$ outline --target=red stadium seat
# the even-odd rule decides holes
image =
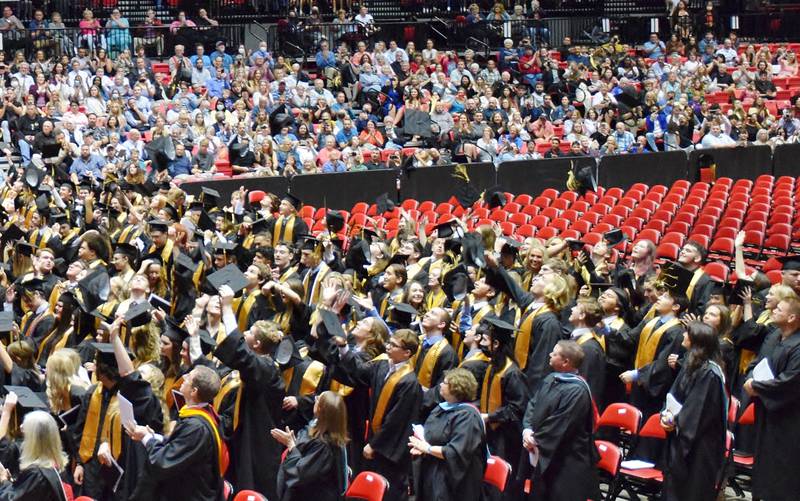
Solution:
[[[652,241],[654,244],[658,245],[660,241],[661,236],[661,232],[654,229],[644,229],[639,232],[638,240],[642,240],[644,239]]]
[[[603,440],[595,440],[595,444],[600,458],[597,465],[602,481],[605,481],[608,485],[609,498],[616,490],[617,478],[622,458],[622,452],[618,446],[610,442]]]
[[[611,403],[603,412],[598,420],[597,425],[598,428],[611,428],[617,431],[616,439],[618,444],[628,448],[638,431],[641,424],[642,413],[632,405],[625,403]]]
[[[668,243],[672,243],[676,245],[680,248],[685,244],[687,232],[670,232],[665,234],[661,241],[661,244]]]
[[[688,240],[691,240],[696,242],[707,248],[710,241],[710,236],[703,234],[699,233],[695,233],[690,235]]]
[[[669,242],[663,242],[658,245],[656,252],[656,257],[674,261],[677,257],[680,250],[680,248],[677,244]]]
[[[261,494],[255,491],[249,490],[244,490],[238,492],[234,498],[234,501],[267,501],[267,498]]]
[[[345,494],[346,497],[350,497],[362,499],[366,501],[382,501],[386,492],[389,487],[388,481],[380,474],[368,471],[363,471],[357,475],[348,488]]]
[[[530,224],[535,227],[540,229],[546,227],[549,223],[550,219],[546,216],[542,215],[537,215],[530,220]]]
[[[724,238],[726,237],[718,238],[715,237],[708,250],[709,258],[715,258],[729,261],[733,259],[734,249],[734,238]]]
[[[537,238],[538,237],[542,239],[547,240],[556,236],[558,236],[558,229],[551,227],[546,227],[540,229],[537,234]]]
[[[517,235],[524,238],[531,237],[535,234],[535,227],[529,224],[522,224],[517,229]]]
[[[509,476],[511,475],[512,469],[511,465],[502,458],[498,456],[490,456],[487,460],[486,468],[484,472],[484,482],[497,488],[500,492],[504,492],[506,487]]]
[[[508,218],[508,222],[518,225],[527,224],[530,218],[527,214],[521,213],[511,214]]]
[[[728,267],[725,263],[717,262],[709,262],[704,266],[704,270],[706,274],[716,281],[725,283],[728,279],[730,269]]]

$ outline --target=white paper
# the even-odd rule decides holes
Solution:
[[[668,393],[666,397],[666,401],[665,410],[671,413],[673,417],[678,415],[682,409],[682,404],[678,402],[672,394]]]
[[[774,375],[769,365],[767,358],[763,358],[755,367],[753,371],[753,379],[758,382],[771,380],[774,379]]]
[[[628,460],[621,463],[621,467],[626,469],[635,470],[655,467],[654,463],[645,461],[639,460]]]
[[[539,452],[537,447],[533,451],[529,451],[529,460],[530,464],[532,467],[536,467],[538,463],[539,459]]]
[[[137,425],[134,415],[132,403],[128,400],[122,395],[118,393],[117,396],[118,404],[120,415],[122,425],[126,427],[130,425]]]
[[[114,468],[119,472],[119,476],[112,489],[112,492],[116,492],[120,484],[120,482],[124,474],[124,470],[115,460],[112,455],[111,460],[113,469]]]
[[[414,436],[421,440],[425,440],[425,433],[424,426],[420,424],[412,424],[412,428]]]

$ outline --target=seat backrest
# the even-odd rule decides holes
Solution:
[[[639,428],[642,416],[640,411],[635,407],[626,403],[612,403],[604,410],[597,423],[598,427],[612,427],[617,428],[632,434],[636,434]]]
[[[381,501],[389,487],[388,481],[381,475],[377,473],[369,471],[363,471],[356,476],[345,493],[345,497],[352,497],[366,500],[367,501]]]
[[[499,456],[491,456],[487,459],[487,463],[484,475],[484,482],[494,486],[501,492],[504,492],[509,475],[510,476],[512,469],[511,465]]]
[[[639,432],[639,437],[646,438],[663,439],[667,438],[666,432],[660,423],[660,414],[656,413],[649,417]]]
[[[755,424],[755,419],[754,404],[750,403],[745,409],[738,421],[739,425],[751,425]]]
[[[595,444],[600,458],[596,465],[601,470],[607,473],[613,477],[617,475],[619,469],[622,456],[620,448],[616,445],[610,442],[602,440],[595,440]]]
[[[234,498],[234,501],[266,501],[266,497],[256,491],[248,490],[244,490],[238,492]]]

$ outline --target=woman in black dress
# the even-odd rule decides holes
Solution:
[[[683,406],[677,413],[664,409],[661,414],[661,425],[668,433],[668,458],[665,473],[663,496],[665,500],[697,501],[714,499],[724,463],[727,413],[727,397],[724,385],[724,375],[719,363],[721,356],[718,336],[713,327],[702,323],[694,322],[689,324],[682,344],[688,351],[687,357],[669,393]]]
[[[336,501],[341,500],[346,489],[348,476],[345,444],[347,433],[347,414],[344,402],[341,396],[331,391],[325,391],[319,395],[314,406],[314,420],[295,437],[293,432],[287,427],[285,431],[276,428],[270,431],[273,438],[287,447],[288,451],[278,473],[278,493],[280,501],[299,501],[313,499],[317,501]]]
[[[440,394],[446,400],[435,407],[424,424],[423,437],[416,433],[408,438],[412,456],[418,457],[415,469],[416,499],[420,501],[438,501],[445,500],[476,501],[481,498],[481,489],[488,453],[484,424],[479,411],[471,403],[475,398],[477,382],[471,372],[460,367],[447,372],[440,386]]]
[[[67,458],[63,451],[56,420],[49,413],[42,411],[34,411],[26,414],[21,427],[24,437],[21,447],[20,462],[20,472],[12,481],[8,470],[4,467],[0,467],[0,500],[31,501],[67,501],[59,473],[67,463]],[[17,402],[14,395],[12,404],[4,406],[4,412],[9,412]]]

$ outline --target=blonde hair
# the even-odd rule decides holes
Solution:
[[[317,420],[310,430],[310,436],[320,439],[333,445],[341,447],[345,445],[347,441],[347,430],[348,424],[347,412],[344,400],[339,394],[332,391],[326,391],[319,395],[316,404],[315,412]]]
[[[53,467],[60,471],[67,463],[67,457],[63,449],[58,427],[55,420],[49,413],[42,411],[32,411],[25,415],[22,426],[24,436],[21,448],[20,469],[26,469],[32,466],[47,468]]]
[[[53,412],[62,412],[72,408],[71,403],[70,392],[72,384],[77,384],[76,377],[77,368],[72,353],[78,354],[72,350],[66,349],[60,349],[51,354],[48,358],[46,365],[46,393],[50,407]]]
[[[557,310],[563,309],[567,304],[569,300],[569,288],[567,282],[564,277],[557,275],[553,275],[548,284],[545,286],[543,294],[549,305]]]
[[[165,378],[163,372],[153,364],[148,362],[141,365],[138,370],[143,380],[147,381],[152,386],[152,392],[158,400],[162,410],[162,418],[164,427],[164,431],[168,429],[170,412],[164,399],[164,390]]]
[[[770,289],[771,294],[774,296],[777,302],[794,299],[794,300],[798,300],[798,296],[794,290],[790,287],[782,284],[774,284]]]

